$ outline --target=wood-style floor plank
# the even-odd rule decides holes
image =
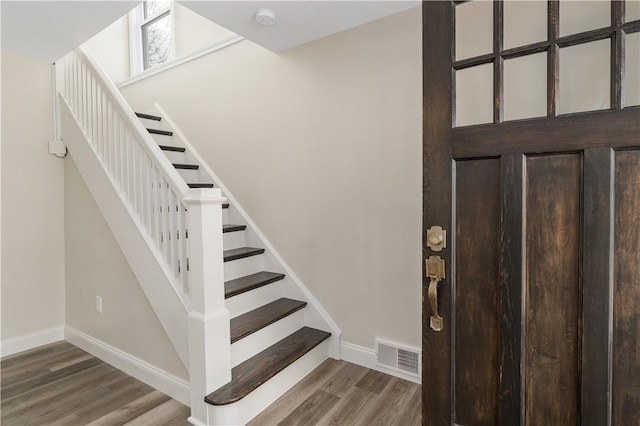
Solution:
[[[398,378],[393,377],[388,384],[380,394],[372,408],[362,420],[362,424],[370,425],[393,426],[391,425],[403,426],[407,426],[399,421],[408,409],[410,401],[415,390],[415,384]]]
[[[248,426],[270,426],[278,424],[281,421],[300,404],[329,379],[340,369],[344,366],[344,362],[329,358],[286,393],[272,404],[265,410],[249,422]]]
[[[349,363],[344,363],[342,368],[333,375],[320,389],[333,395],[340,397],[344,396],[347,391],[353,386],[360,381],[363,377],[367,375],[370,370],[355,364]]]
[[[407,409],[399,416],[398,421],[398,425],[420,425],[422,421],[422,391],[421,386],[416,386],[416,388],[410,400],[409,400]]]
[[[87,354],[69,343],[65,346],[58,343],[43,346],[39,352],[37,349],[22,352],[24,359],[20,358],[20,354],[16,354],[3,358],[0,362],[0,366],[3,376],[3,381],[12,379],[14,376],[22,374],[28,371],[33,371],[46,366],[45,364],[55,364],[61,358],[77,356]]]
[[[348,392],[344,395],[334,409],[327,413],[319,423],[319,425],[355,425],[360,423],[362,419],[371,409],[376,400],[377,395],[368,391],[359,388],[354,386],[350,388]]]
[[[65,342],[56,342],[36,348],[11,355],[3,357],[0,362],[0,368],[4,371],[9,371],[13,367],[21,368],[36,360],[47,359],[51,359],[58,353],[73,351],[80,351],[76,347]]]
[[[121,425],[131,421],[171,399],[170,397],[158,391],[153,391],[119,408],[108,413],[89,423],[87,426],[109,426],[117,424]]]
[[[320,420],[340,399],[338,397],[318,389],[308,398],[278,424],[278,426],[312,425],[317,424]]]
[[[95,366],[99,364],[101,361],[95,358],[93,358],[77,364],[52,372],[45,374],[38,374],[34,377],[31,377],[21,381],[11,384],[5,386],[4,381],[2,384],[2,395],[3,399],[13,397],[37,387],[63,380],[76,373]]]
[[[303,380],[291,389],[250,422],[247,426],[262,426],[295,424],[304,425],[364,425],[385,425],[420,426],[422,422],[421,386],[375,371],[349,363],[330,359],[326,361]]]
[[[62,401],[66,398],[75,396],[79,389],[89,389],[121,374],[117,369],[106,364],[103,364],[84,371],[70,378],[63,383],[55,383],[37,388],[31,390],[11,399],[2,398],[2,418],[7,419],[12,417],[21,415],[41,405],[45,405],[50,400]]]
[[[190,414],[189,408],[174,400],[170,399],[129,422],[125,423],[125,425],[132,426],[146,426],[150,425],[159,426],[167,425],[176,426],[189,425],[188,421],[186,420]]]
[[[188,425],[189,408],[66,342],[59,342],[7,357],[0,360],[1,425],[8,426],[44,425],[51,426],[76,426],[90,424],[107,426],[124,424],[137,419],[155,419],[152,424]],[[157,408],[166,405],[161,411]]]

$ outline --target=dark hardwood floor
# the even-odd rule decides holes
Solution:
[[[102,425],[186,426],[189,408],[68,343],[60,342],[3,358],[0,363],[1,384],[0,393],[0,424],[7,426]],[[389,425],[408,426],[421,424],[421,386],[343,361],[329,359],[253,420],[248,425]]]

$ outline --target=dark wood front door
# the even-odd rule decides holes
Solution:
[[[423,280],[423,423],[427,425],[640,425],[640,109],[633,100],[640,75],[636,62],[640,21],[623,1],[609,2],[606,25],[567,34],[561,29],[563,5],[556,1],[546,3],[543,38],[526,44],[505,46],[505,27],[516,28],[505,16],[505,2],[491,3],[490,51],[460,59],[456,54],[456,8],[469,7],[469,2],[432,1],[423,3],[424,177],[423,259],[438,255],[445,262],[446,276],[438,285],[437,302],[444,323],[441,332],[431,329],[432,308],[428,297],[429,277]],[[531,75],[507,75],[520,69],[514,60],[537,54],[543,67],[529,67],[532,73],[541,69],[544,78],[542,114],[511,120],[512,91],[532,84]],[[576,112],[570,92],[579,86],[581,73],[603,66],[608,69],[606,106]],[[472,103],[488,89],[489,120],[482,124],[455,125],[468,111],[459,98],[473,87]],[[572,55],[594,42],[605,49],[606,59],[570,69]],[[435,225],[445,228],[447,247],[438,252],[427,247],[426,230]],[[468,69],[489,70],[487,87],[465,84]],[[582,92],[596,91],[597,81]]]

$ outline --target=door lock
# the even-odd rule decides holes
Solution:
[[[431,280],[428,289],[428,297],[433,315],[430,316],[430,327],[435,331],[441,331],[443,327],[443,318],[439,315],[438,308],[438,301],[437,297],[438,293],[438,286],[440,281],[445,278],[445,261],[438,256],[431,256],[425,260],[426,265],[426,276]]]
[[[446,230],[439,226],[431,226],[427,231],[427,245],[432,251],[439,252],[446,247]]]

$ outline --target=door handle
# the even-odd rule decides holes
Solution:
[[[443,327],[443,318],[439,315],[438,306],[438,286],[441,280],[445,278],[445,261],[438,256],[430,256],[426,261],[426,274],[430,281],[428,289],[428,297],[433,315],[430,316],[430,327],[435,331],[441,331]]]

